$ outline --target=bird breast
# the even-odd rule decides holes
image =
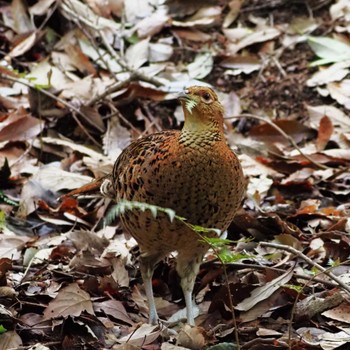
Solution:
[[[224,142],[204,142],[189,143],[181,141],[179,133],[177,136],[171,135],[160,143],[155,139],[147,144],[147,148],[142,149],[143,155],[129,154],[129,160],[124,162],[118,171],[117,192],[117,199],[125,199],[131,201],[137,201],[173,209],[177,215],[184,217],[192,224],[222,229],[226,229],[233,217],[241,202],[244,191],[243,176],[239,161],[236,156]]]

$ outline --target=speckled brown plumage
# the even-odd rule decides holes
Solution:
[[[163,131],[138,140],[127,147],[116,161],[113,172],[113,187],[116,194],[116,200],[123,200],[143,202],[175,210],[176,214],[186,218],[189,223],[222,230],[226,230],[240,205],[244,194],[244,178],[240,164],[236,156],[227,145],[223,129],[223,108],[214,91],[207,87],[194,86],[187,89],[180,98],[185,116],[185,124],[181,131]],[[195,324],[192,308],[192,292],[196,275],[203,257],[209,247],[198,239],[198,235],[176,219],[172,224],[166,214],[159,214],[155,219],[149,211],[143,212],[135,209],[121,214],[121,220],[124,227],[138,242],[141,252],[140,265],[150,309],[150,322],[155,323],[158,318],[154,303],[151,281],[154,265],[171,252],[178,251],[177,267],[186,302],[188,323]]]

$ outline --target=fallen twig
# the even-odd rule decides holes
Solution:
[[[247,113],[242,114],[237,116],[233,116],[225,119],[242,118],[251,118],[265,122],[268,124],[281,134],[285,139],[289,141],[292,146],[306,159],[311,163],[321,169],[328,169],[328,167],[315,161],[310,157],[304,153],[296,143],[293,138],[286,133],[277,125],[271,121],[262,117]]]
[[[336,276],[328,269],[326,269],[317,263],[313,261],[308,257],[304,254],[298,250],[290,246],[285,245],[281,244],[265,242],[260,242],[259,244],[264,247],[269,247],[278,249],[290,252],[290,253],[294,254],[306,262],[310,265],[316,268],[338,284],[345,291],[350,295],[350,286],[349,286]]]
[[[66,107],[70,110],[76,113],[82,117],[86,120],[88,119],[87,116],[78,109],[64,100],[58,97],[46,90],[38,87],[24,80],[0,73],[0,78],[19,83],[23,85],[38,91],[43,94],[55,100],[60,103]],[[72,114],[73,118],[86,136],[97,146],[101,146],[100,145],[90,134],[73,112]]]

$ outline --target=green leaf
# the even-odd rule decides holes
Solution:
[[[233,243],[237,243],[237,241],[233,241],[228,239],[224,239],[215,237],[211,238],[208,237],[206,240],[206,242],[210,244],[211,246],[216,247],[221,247],[228,244]]]
[[[6,332],[7,330],[4,326],[0,324],[0,334],[2,334]]]
[[[293,285],[289,284],[285,284],[284,287],[288,288],[295,291],[299,293],[302,292],[303,288],[302,286]]]
[[[5,213],[2,211],[0,211],[0,229],[5,227]]]
[[[350,59],[350,46],[343,42],[331,38],[325,37],[319,37],[309,36],[308,39],[308,43],[317,56],[321,58],[321,60],[316,61],[310,64],[313,66],[324,64],[328,64],[342,61]]]
[[[231,263],[239,261],[245,259],[256,258],[252,255],[250,255],[238,253],[233,253],[226,247],[224,247],[219,253],[219,257],[222,262],[225,263]]]
[[[126,37],[127,42],[131,44],[135,44],[139,42],[140,40],[137,34],[137,32],[134,32],[133,35],[127,38]]]
[[[154,205],[152,205],[135,201],[131,201],[121,200],[118,204],[111,208],[107,215],[105,220],[107,224],[108,224],[115,219],[115,217],[123,213],[128,210],[135,210],[135,209],[143,211],[150,210],[155,219],[159,212],[165,213],[169,218],[171,222],[176,219],[182,222],[194,231],[198,233],[204,233],[215,232],[217,235],[221,235],[221,230],[214,228],[208,228],[197,225],[193,225],[189,223],[187,223],[186,218],[176,215],[175,211],[169,208],[165,208]]]

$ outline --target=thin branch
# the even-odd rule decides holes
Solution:
[[[142,134],[139,129],[138,129],[126,118],[123,115],[114,105],[111,105],[110,108],[112,109],[112,113],[104,117],[104,119],[109,119],[115,116],[116,116],[120,119],[132,130],[139,136]]]
[[[350,295],[350,286],[349,286],[336,276],[328,269],[323,268],[322,266],[317,263],[312,261],[311,259],[301,252],[294,248],[293,247],[281,244],[265,242],[260,242],[259,244],[264,247],[269,247],[278,249],[290,252],[290,253],[294,254],[306,262],[310,265],[316,268],[338,284],[345,291]]]
[[[19,83],[23,85],[38,91],[47,96],[55,100],[60,103],[66,107],[70,110],[76,113],[82,117],[86,120],[88,119],[86,115],[77,108],[70,104],[64,100],[56,96],[50,92],[40,88],[28,82],[21,79],[15,78],[8,75],[2,74],[0,72],[0,78]],[[73,118],[86,136],[97,146],[101,145],[93,138],[80,121],[73,112],[72,114]]]
[[[130,83],[133,81],[137,80],[137,76],[136,75],[132,73],[127,79],[120,81],[117,82],[111,85],[102,93],[94,97],[89,101],[88,101],[86,105],[89,106],[93,105],[100,100],[104,98],[112,93],[120,90],[125,87]]]
[[[310,157],[304,153],[296,143],[293,138],[286,133],[277,125],[271,121],[262,117],[247,113],[243,113],[243,114],[226,118],[224,119],[232,119],[237,118],[235,119],[246,118],[251,118],[262,121],[268,124],[272,127],[278,132],[287,140],[290,142],[290,143],[300,154],[302,156],[306,159],[311,163],[321,169],[326,169],[330,168],[326,166],[315,161]]]
[[[99,29],[99,33],[104,44],[110,54],[116,61],[119,65],[132,74],[138,79],[152,84],[158,87],[164,85],[164,83],[160,80],[156,78],[148,76],[141,72],[132,68],[117,54],[113,48],[109,43],[103,31]]]
[[[227,262],[226,265],[231,266],[234,268],[250,268],[258,270],[269,270],[278,272],[283,273],[285,272],[285,269],[268,266],[266,266],[255,264],[243,263],[231,262]],[[333,282],[321,279],[314,276],[304,275],[306,274],[293,273],[293,276],[307,281],[310,282],[311,280],[317,282],[324,284],[330,287],[334,287],[338,286],[338,284]],[[213,260],[209,261],[211,262],[204,263],[201,265],[202,267],[209,263],[212,264]],[[218,264],[219,262],[221,266],[221,262],[218,259]]]
[[[238,330],[236,317],[235,313],[235,309],[233,304],[230,286],[225,262],[222,259],[220,253],[216,247],[212,244],[210,242],[207,238],[206,236],[202,236],[201,234],[196,231],[194,231],[200,238],[201,239],[205,241],[213,251],[216,256],[219,260],[222,266],[224,275],[225,284],[226,290],[227,288],[229,307],[232,315],[232,319],[234,328],[234,332],[237,349],[237,350],[241,350]],[[185,223],[186,225],[186,222],[182,222]]]

